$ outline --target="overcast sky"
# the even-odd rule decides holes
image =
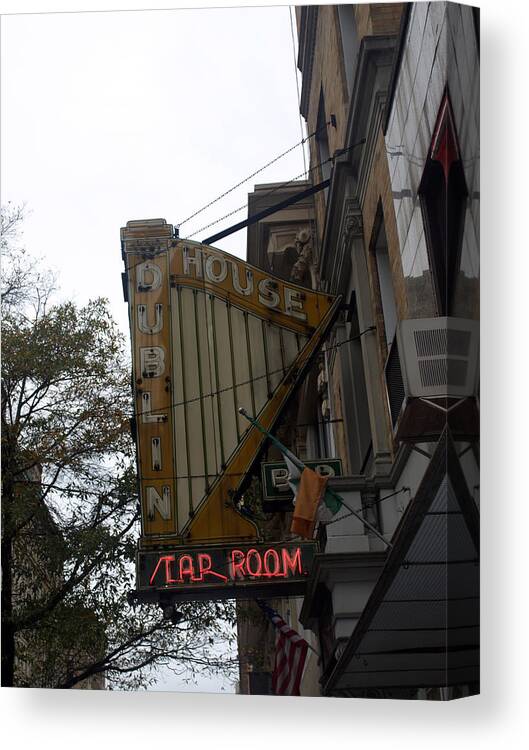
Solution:
[[[301,139],[289,7],[279,7],[21,15],[2,17],[2,202],[27,203],[28,217],[24,225],[26,246],[58,270],[63,294],[82,302],[98,294],[110,298],[114,316],[126,330],[128,313],[122,299],[119,230],[128,220],[159,217],[177,223]],[[235,208],[245,204],[253,179],[182,227],[180,236],[187,236]],[[301,147],[255,178],[257,182],[287,180],[304,171]],[[217,243],[219,247],[242,256],[245,252],[246,230]],[[215,227],[222,228],[245,218],[245,210]],[[211,229],[194,237],[199,240],[212,233]]]
[[[277,7],[35,14],[2,16],[1,143],[1,202],[26,203],[28,214],[23,228],[26,248],[58,272],[62,296],[83,303],[97,295],[109,298],[114,317],[128,333],[128,322],[121,284],[120,229],[128,220],[161,217],[174,225],[301,139],[289,6]],[[184,237],[247,202],[253,179],[181,228]],[[302,149],[298,148],[254,179],[259,183],[287,180],[304,171]],[[246,231],[241,231],[216,245],[240,256],[245,256]],[[227,680],[200,680],[199,690],[233,690]],[[182,682],[162,674],[159,689],[186,688]],[[245,210],[214,228],[224,228],[246,217]],[[194,238],[203,240],[213,229]]]

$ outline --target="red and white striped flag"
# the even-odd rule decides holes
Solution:
[[[259,601],[257,603],[273,624],[276,631],[275,665],[272,677],[272,687],[275,695],[300,696],[300,685],[309,645],[300,635],[287,624],[277,612],[263,602]]]

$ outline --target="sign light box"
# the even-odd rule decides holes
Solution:
[[[261,463],[262,483],[263,507],[264,512],[275,512],[293,510],[293,492],[288,482],[289,472],[286,462],[265,462]],[[304,465],[324,476],[333,477],[342,475],[342,464],[341,459],[324,458],[316,460],[304,460]]]
[[[129,222],[121,231],[122,251],[125,264],[124,287],[128,300],[131,335],[136,423],[137,460],[141,495],[141,549],[180,545],[254,542],[259,538],[255,523],[238,512],[236,500],[249,471],[258,456],[266,438],[237,412],[240,406],[256,417],[267,430],[273,429],[294,390],[303,377],[337,315],[340,299],[286,282],[213,247],[174,238],[173,227],[161,219]]]
[[[149,596],[156,602],[165,591],[174,598],[196,600],[194,599],[250,598],[256,596],[302,594],[312,565],[316,548],[316,542],[295,543],[257,545],[176,547],[168,550],[139,551],[137,561],[137,596],[148,602]]]

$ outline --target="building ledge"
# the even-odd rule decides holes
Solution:
[[[305,596],[299,619],[305,628],[311,629],[317,622],[322,599],[320,594],[322,585],[330,590],[335,582],[352,582],[356,580],[365,580],[367,574],[375,580],[381,572],[387,557],[387,551],[374,552],[331,553],[319,553],[315,555],[313,566],[308,582]]]

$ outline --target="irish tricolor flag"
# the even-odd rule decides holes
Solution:
[[[290,531],[305,538],[312,538],[316,521],[328,523],[343,505],[354,516],[372,533],[377,536],[390,550],[392,546],[377,529],[361,516],[361,511],[353,508],[336,493],[327,486],[328,477],[323,477],[309,468],[261,425],[258,420],[252,417],[241,407],[238,411],[259,430],[269,438],[281,451],[289,469],[289,483],[295,495],[295,508]]]
[[[316,521],[327,522],[335,515],[342,506],[342,501],[339,496],[327,487],[328,477],[324,477],[309,468],[276,438],[272,435],[254,418],[249,415],[244,408],[239,408],[239,412],[258,429],[269,438],[274,445],[279,448],[287,464],[289,471],[289,483],[294,493],[295,499],[295,506],[291,526],[291,532],[305,538],[312,539]]]
[[[319,474],[306,466],[281,444],[280,448],[289,469],[289,484],[294,492],[295,500],[295,505],[290,531],[304,538],[312,538],[317,520],[325,524],[342,508],[342,502],[336,494],[327,489],[328,477]]]

